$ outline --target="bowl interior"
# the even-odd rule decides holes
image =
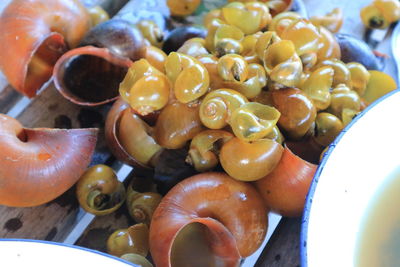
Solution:
[[[398,121],[400,114],[400,91],[396,90],[377,101],[356,117],[344,130],[330,147],[326,154],[317,171],[308,196],[304,213],[301,237],[301,258],[302,266],[316,267],[323,266],[353,266],[356,260],[355,255],[357,242],[365,214],[376,192],[391,173],[400,166],[400,125]]]

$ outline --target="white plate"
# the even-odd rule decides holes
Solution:
[[[357,234],[362,224],[362,218],[373,195],[382,183],[384,178],[400,166],[400,158],[399,154],[400,148],[400,91],[396,90],[385,96],[369,107],[355,118],[338,137],[328,150],[316,173],[308,195],[303,218],[301,237],[301,262],[303,267],[328,267],[332,266],[341,267],[354,266],[355,259],[354,255],[357,239]]]
[[[136,266],[125,261],[107,254],[92,250],[80,247],[51,242],[34,240],[0,239],[0,258],[1,266],[24,267],[32,266],[33,267],[82,267],[86,266],[89,267],[93,266],[100,267],[127,267]]]

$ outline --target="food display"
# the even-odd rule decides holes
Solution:
[[[14,0],[0,16],[0,49],[0,68],[15,89],[30,97],[35,97],[41,87],[51,78],[55,88],[68,103],[90,110],[102,110],[106,117],[98,123],[100,136],[114,160],[133,167],[133,177],[142,177],[139,183],[133,179],[122,182],[106,161],[89,165],[96,141],[97,129],[25,129],[15,120],[5,115],[0,116],[0,140],[6,148],[0,154],[0,204],[10,206],[36,206],[49,202],[73,186],[76,199],[84,210],[97,216],[110,216],[119,212],[128,214],[131,225],[112,231],[104,244],[107,252],[141,266],[189,266],[194,257],[193,250],[202,255],[198,266],[238,266],[242,259],[254,253],[264,241],[268,227],[268,212],[287,217],[297,217],[302,214],[307,193],[320,159],[325,151],[349,122],[371,103],[397,87],[393,78],[379,70],[376,57],[367,47],[360,55],[357,41],[338,33],[343,23],[343,12],[339,7],[324,15],[307,18],[293,10],[293,1],[229,1],[202,14],[203,25],[188,25],[187,17],[205,9],[201,0],[165,1],[170,12],[173,28],[167,28],[147,17],[132,22],[119,17],[110,19],[103,9],[96,7],[87,9],[77,0],[59,0],[48,6],[49,17],[42,14],[15,14],[18,5],[33,9],[48,1]],[[51,8],[59,9],[58,4],[74,17],[71,32],[65,27]],[[21,152],[29,168],[5,168],[14,150]],[[29,16],[40,16],[38,24],[25,29],[23,25],[13,32],[13,27]],[[3,189],[7,175],[24,176],[18,191],[11,182]],[[47,198],[32,199],[25,187],[34,192],[38,190]],[[20,46],[17,37],[29,35]],[[46,182],[58,189],[47,189]],[[35,178],[44,173],[49,177]],[[52,162],[60,156],[60,163]]]

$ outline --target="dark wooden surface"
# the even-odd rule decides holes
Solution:
[[[260,267],[300,267],[300,242],[299,238],[300,234],[301,218],[283,218],[264,249],[260,257],[255,266]]]
[[[4,83],[5,84],[0,84],[0,86],[3,85],[5,86],[0,88],[0,113],[7,113],[11,108],[17,104],[19,100],[21,100],[23,96],[15,90],[14,89],[11,85]]]

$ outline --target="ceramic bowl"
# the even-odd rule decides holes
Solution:
[[[1,266],[25,267],[28,266],[53,267],[55,266],[60,267],[83,266],[110,267],[121,267],[138,266],[110,255],[81,247],[70,245],[66,245],[59,243],[45,241],[22,239],[0,239],[0,244]]]
[[[400,90],[395,90],[372,104],[355,118],[343,131],[330,146],[317,170],[308,195],[303,216],[301,235],[301,262],[303,267],[328,267],[332,266],[339,267],[355,266],[358,240],[368,208],[376,197],[378,191],[385,182],[385,177],[389,177],[400,165]]]

